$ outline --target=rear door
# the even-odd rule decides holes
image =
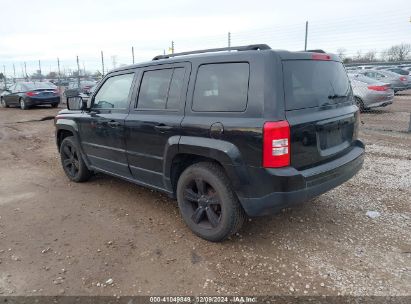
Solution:
[[[131,172],[134,178],[142,183],[148,184],[155,187],[164,188],[163,171],[164,153],[169,140],[173,137],[178,140],[181,130],[181,122],[184,116],[184,108],[186,97],[187,85],[191,67],[189,63],[178,63],[174,64],[161,65],[142,68],[138,82],[139,86],[138,96],[125,122],[126,134],[127,156]]]
[[[325,162],[346,153],[352,146],[356,136],[356,113],[358,109],[353,103],[353,93],[346,72],[341,62],[326,60],[283,60],[286,117],[290,125],[291,131],[291,165],[299,169],[306,168]]]

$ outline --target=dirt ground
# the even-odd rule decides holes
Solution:
[[[180,218],[176,202],[163,195],[112,177],[98,174],[85,184],[70,183],[61,168],[54,140],[53,120],[37,121],[41,118],[56,114],[57,109],[41,108],[24,111],[17,109],[0,109],[0,295],[225,295],[236,294],[261,295],[411,295],[411,133],[406,133],[411,111],[411,94],[395,97],[395,103],[389,107],[361,115],[362,122],[360,136],[367,144],[366,158],[363,170],[349,182],[301,206],[285,210],[276,216],[250,219],[240,233],[224,243],[217,244],[204,241],[193,235]],[[371,218],[366,215],[367,211],[379,211],[379,217]]]

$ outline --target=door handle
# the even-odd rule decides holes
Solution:
[[[154,129],[160,132],[164,132],[168,131],[172,129],[172,126],[167,125],[163,124],[159,124],[159,125],[154,126]]]
[[[107,125],[113,128],[119,127],[120,125],[120,123],[116,121],[110,121],[106,124],[109,124]]]

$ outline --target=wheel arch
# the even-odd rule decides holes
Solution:
[[[60,151],[60,147],[62,142],[65,138],[69,136],[73,136],[77,142],[83,159],[87,166],[88,167],[89,167],[90,163],[82,147],[81,142],[79,135],[79,131],[77,123],[75,121],[68,119],[58,119],[56,122],[56,143],[58,151]]]
[[[221,166],[230,180],[234,190],[240,190],[242,185],[249,183],[248,173],[240,152],[234,144],[222,140],[198,137],[182,136],[168,142],[164,158],[164,169],[165,186],[175,193],[176,185],[181,173],[189,166],[195,163],[205,161],[214,162]]]

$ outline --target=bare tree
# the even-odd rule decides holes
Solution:
[[[342,59],[340,60],[344,60],[346,57],[346,49],[342,47],[340,48],[338,48],[337,51],[338,56]]]
[[[376,52],[375,50],[371,50],[369,51],[363,56],[363,60],[366,61],[367,61],[371,62],[376,60]]]
[[[403,44],[395,45],[386,50],[386,59],[389,61],[401,61],[406,60],[409,55],[411,52],[411,44],[409,44],[401,43]]]

